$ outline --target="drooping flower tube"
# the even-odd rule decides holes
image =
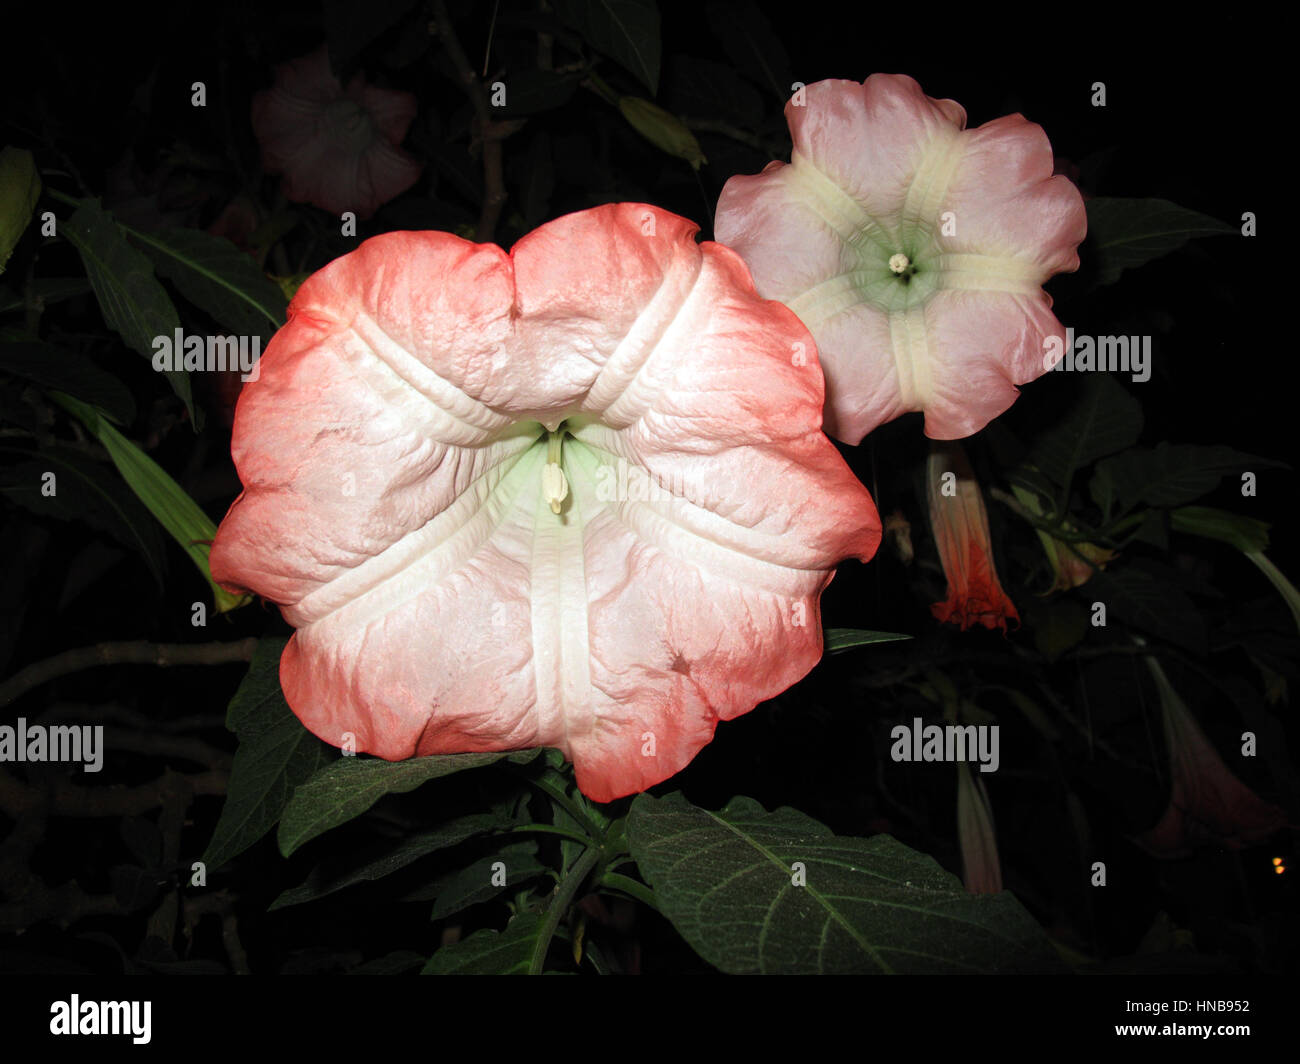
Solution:
[[[962,860],[963,882],[968,892],[978,894],[997,894],[1003,889],[1001,869],[992,809],[984,784],[971,770],[969,762],[958,762],[957,803],[958,836]]]
[[[927,465],[927,484],[930,518],[937,548],[947,580],[947,595],[944,602],[932,605],[931,612],[940,621],[958,623],[963,631],[977,623],[991,629],[997,627],[1005,631],[1008,620],[1020,621],[1016,608],[1001,586],[995,567],[987,513],[977,479],[960,443],[932,443]]]
[[[279,670],[287,701],[308,728],[327,741],[392,760],[430,754],[556,746],[573,760],[580,789],[601,802],[640,790],[679,772],[712,737],[717,723],[741,715],[806,675],[823,650],[817,602],[840,559],[872,557],[881,536],[876,507],[820,429],[823,383],[810,335],[788,308],[758,296],[739,256],[717,244],[694,242],[695,224],[647,205],[612,204],[565,216],[527,235],[509,252],[440,232],[401,232],[375,237],[304,281],[238,405],[231,448],[244,488],[218,530],[209,560],[215,579],[276,601],[295,630]]]
[[[353,76],[345,89],[331,71],[325,46],[315,52],[277,66],[273,87],[254,95],[252,107],[252,127],[262,149],[263,168],[269,173],[284,174],[283,192],[291,201],[309,203],[335,214],[353,210],[362,219],[370,217],[380,206],[410,188],[419,178],[423,167],[400,146],[416,113],[416,97],[408,92],[382,89],[368,84],[360,73]]]
[[[791,163],[774,162],[758,175],[732,177],[721,192],[715,219],[715,237],[743,255],[762,295],[785,302],[801,317],[816,339],[827,380],[826,432],[854,445],[875,427],[910,411],[924,411],[926,435],[936,439],[960,439],[978,431],[1015,401],[1018,387],[1048,370],[1064,349],[1065,334],[1041,285],[1055,273],[1078,269],[1077,247],[1087,232],[1082,196],[1066,176],[1053,176],[1053,152],[1041,127],[1015,114],[967,131],[965,110],[954,101],[929,99],[910,76],[875,74],[863,82],[824,80],[797,92],[785,109],[794,144]]]
[[[1285,811],[1261,798],[1232,773],[1212,745],[1154,657],[1145,658],[1160,697],[1164,732],[1172,778],[1170,802],[1159,822],[1134,840],[1155,856],[1165,858],[1187,857],[1199,845],[1225,845],[1234,849],[1263,841],[1288,823]]]

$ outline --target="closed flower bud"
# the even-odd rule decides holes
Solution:
[[[667,153],[685,160],[696,170],[707,161],[694,135],[676,116],[653,103],[642,98],[623,96],[619,101],[620,110],[629,123],[645,138]]]

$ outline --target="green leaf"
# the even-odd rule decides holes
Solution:
[[[1210,507],[1189,506],[1171,510],[1169,517],[1172,531],[1192,534],[1225,542],[1246,553],[1261,552],[1267,549],[1269,543],[1268,524],[1257,519]]]
[[[55,388],[93,406],[105,416],[120,425],[129,425],[135,418],[135,402],[130,392],[120,380],[81,355],[42,343],[26,342],[0,343],[0,371],[25,379],[46,388]]]
[[[1236,227],[1162,199],[1092,197],[1086,201],[1088,220],[1088,244],[1096,255],[1099,284],[1110,284],[1118,279],[1123,270],[1139,266],[1179,248],[1193,238],[1214,235],[1240,234]]]
[[[458,871],[440,877],[401,900],[408,901],[435,899],[430,919],[439,920],[496,897],[508,888],[545,874],[548,869],[537,860],[537,842],[529,840],[512,844]],[[504,864],[504,876],[499,876],[498,864]]]
[[[155,276],[149,260],[129,244],[110,214],[102,209],[96,199],[83,199],[70,219],[62,223],[59,230],[79,252],[106,322],[133,349],[151,361],[154,354],[154,338],[161,336],[171,339],[180,327],[179,318],[170,297]],[[183,370],[169,370],[166,374],[176,395],[183,401],[193,421],[194,411],[189,379]]]
[[[628,122],[642,136],[667,154],[683,159],[696,170],[707,161],[694,135],[677,117],[650,101],[639,97],[623,96],[617,101],[620,111]]]
[[[1060,965],[1045,935],[1012,894],[973,895],[933,860],[882,834],[869,839],[836,836],[826,826],[789,807],[768,814],[755,800],[737,796],[719,813],[699,809],[677,793],[658,799],[643,794],[634,799],[628,819],[632,854],[655,893],[662,912],[704,959],[726,973],[924,973],[1058,970]],[[802,864],[807,885],[793,885],[797,862]]]
[[[1280,467],[1283,463],[1240,452],[1225,446],[1172,445],[1163,442],[1154,449],[1133,449],[1098,462],[1097,474],[1108,482],[1123,512],[1143,503],[1157,507],[1173,507],[1192,501],[1214,490],[1225,475],[1244,468]]]
[[[248,671],[227,708],[227,727],[239,738],[225,803],[203,860],[211,869],[224,865],[261,839],[277,823],[295,788],[330,761],[329,747],[310,733],[294,715],[284,699],[279,680],[279,662],[287,640],[272,636],[258,642]]]
[[[654,0],[554,0],[555,13],[567,24],[577,30],[592,48],[618,63],[642,82],[653,93],[657,93],[661,59],[660,16]]]
[[[513,917],[504,931],[482,930],[459,942],[443,946],[429,960],[421,973],[428,975],[522,975],[528,973],[533,951],[543,923],[543,917],[534,913],[522,913]]]
[[[759,85],[770,89],[783,104],[790,99],[793,91],[793,80],[788,54],[768,19],[752,0],[726,0],[726,2],[710,2],[706,7],[706,16],[713,32],[738,70]]]
[[[7,262],[29,223],[41,189],[40,179],[30,152],[8,146],[0,150],[0,274],[4,271]]]
[[[225,612],[248,602],[251,596],[231,594],[212,580],[208,563],[211,542],[217,528],[198,505],[170,476],[136,445],[127,439],[100,416],[95,409],[64,393],[55,391],[50,396],[81,421],[90,432],[100,440],[129,487],[187,553],[211,588],[217,612]]]
[[[826,653],[834,653],[864,645],[912,639],[911,635],[851,629],[831,628],[824,631]]]
[[[392,850],[358,867],[344,868],[338,861],[328,862],[313,869],[304,883],[281,894],[268,908],[273,910],[307,902],[359,883],[381,879],[436,851],[454,846],[472,837],[492,831],[502,826],[502,819],[496,813],[480,813],[457,818],[435,829],[408,837]]]
[[[1143,631],[1167,640],[1194,652],[1204,652],[1207,643],[1204,622],[1194,604],[1177,583],[1171,570],[1143,560],[1130,562],[1126,567],[1096,573],[1082,590],[1087,599],[1104,603],[1111,615]]]
[[[281,820],[278,836],[281,853],[287,857],[311,839],[364,813],[386,794],[408,792],[433,779],[494,763],[508,756],[520,764],[537,754],[531,750],[509,755],[503,752],[429,756],[394,762],[373,758],[346,756],[323,768],[296,790]]]
[[[1125,389],[1106,374],[1091,374],[1083,379],[1079,399],[1059,421],[1040,435],[1029,453],[1029,463],[1061,486],[1069,484],[1076,471],[1096,459],[1133,445],[1140,434],[1143,422],[1141,406]]]
[[[0,471],[0,493],[38,516],[82,521],[140,554],[161,588],[164,572],[163,543],[156,524],[138,498],[118,479],[107,473],[106,466],[65,445],[51,443],[27,459]],[[48,471],[55,474],[55,495],[47,496],[42,493],[43,477]]]
[[[184,296],[224,326],[243,336],[261,336],[265,341],[285,323],[287,302],[279,286],[264,275],[250,256],[240,251],[228,240],[195,230],[172,228],[154,234],[127,230],[151,258],[160,274],[174,282]]]

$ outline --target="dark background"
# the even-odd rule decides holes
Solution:
[[[1049,283],[1061,319],[1081,333],[1155,333],[1152,381],[1129,386],[1147,417],[1143,442],[1216,443],[1290,462],[1295,454],[1294,346],[1282,330],[1296,301],[1283,252],[1284,220],[1272,183],[1290,171],[1290,130],[1278,115],[1268,28],[1227,13],[1210,26],[1159,16],[1054,5],[961,21],[918,5],[830,5],[761,3],[801,82],[907,72],[932,96],[958,99],[973,126],[1017,110],[1046,128],[1056,154],[1078,167],[1082,191],[1097,196],[1157,196],[1235,224],[1246,210],[1258,215],[1256,240],[1202,240],[1098,290],[1085,272]],[[144,173],[155,173],[179,139],[231,161],[230,171],[206,175],[173,203],[198,228],[208,225],[258,161],[247,116],[250,94],[270,84],[271,64],[313,50],[324,37],[319,4],[148,5],[72,16],[42,10],[26,35],[10,35],[1,141],[34,149],[43,168],[71,158],[88,189],[107,190],[109,169],[128,152]],[[1233,971],[1294,966],[1294,893],[1271,880],[1261,852],[1215,852],[1184,862],[1154,863],[1125,840],[1158,818],[1166,791],[1158,780],[1064,764],[1059,775],[1087,800],[1095,839],[1119,883],[1094,907],[1070,881],[1055,788],[1039,791],[1010,771],[994,796],[1007,883],[1053,931],[1099,957],[1131,956],[1163,911],[1197,932],[1198,955]],[[887,830],[961,872],[951,828],[952,782],[918,769],[907,781],[879,774],[888,722],[877,715],[873,674],[901,659],[872,649],[828,660],[804,684],[730,725],[672,784],[711,808],[737,793],[799,808],[852,835]],[[190,640],[189,603],[206,595],[198,576],[173,547],[168,585],[159,589],[133,561],[92,570],[69,601],[65,580],[86,562],[87,532],[6,507],[0,551],[5,611],[0,641],[3,674],[68,648],[110,639]],[[506,246],[542,220],[610,199],[644,199],[696,219],[711,237],[710,214],[727,176],[757,171],[768,157],[715,134],[699,136],[710,163],[698,175],[637,139],[596,96],[580,91],[566,106],[532,121],[556,138],[555,188],[543,217],[526,218],[528,127],[505,143],[509,200],[496,239]],[[440,929],[365,887],[269,916],[265,904],[302,878],[325,851],[319,844],[284,862],[269,838],[209,880],[237,895],[240,929],[253,971],[340,971],[395,948],[433,949]],[[406,147],[428,163],[427,180],[362,226],[362,236],[392,228],[462,226],[477,217],[467,145],[468,105],[433,57],[396,70],[382,56],[403,43],[387,36],[358,60],[376,81],[418,93],[422,111]],[[917,633],[916,653],[1014,674],[999,633],[940,631],[926,608],[943,593],[942,574],[911,576],[882,557],[868,567],[846,564],[825,597],[825,625]],[[170,670],[126,666],[71,675],[35,692],[15,708],[30,714],[53,703],[126,705],[151,715],[211,716],[210,742],[234,749],[220,722],[244,666]],[[145,952],[144,911],[0,937],[0,970],[117,971],[134,961],[223,963],[217,924],[199,923],[190,951],[173,959]],[[134,432],[218,521],[238,489],[217,417],[196,438],[144,363],[123,358],[141,413]],[[842,448],[885,512],[902,506],[913,522],[919,557],[927,547],[910,477],[926,451],[919,414],[882,428],[860,448]],[[109,889],[110,871],[131,858],[119,823],[65,819],[51,824],[35,870],[53,884],[73,876],[88,889]],[[702,4],[663,5],[665,76],[658,99],[670,107],[672,56],[730,60]],[[408,795],[380,835],[482,804],[494,781],[450,780],[435,793]],[[1250,513],[1275,525],[1270,557],[1295,577],[1293,481],[1284,473],[1262,479]],[[1097,717],[1127,735],[1130,699],[1142,686],[1127,662],[1089,675]],[[1286,617],[1262,577],[1229,550],[1205,550],[1217,586],[1232,600],[1256,599]],[[1059,414],[1065,399],[1059,379],[1033,383],[1003,421],[1026,436]],[[645,971],[706,968],[654,918],[640,928]],[[288,632],[273,609],[254,606],[209,624],[206,639]],[[456,4],[452,12],[470,60],[481,63],[493,4]],[[194,802],[183,852],[201,854],[221,807],[218,797]],[[161,761],[145,756],[115,762],[116,783],[153,778]],[[327,848],[374,845],[376,825],[355,823],[330,836]],[[1028,576],[1009,547],[1008,588],[1016,601],[1029,600]],[[764,135],[784,135],[779,99],[764,93]],[[190,108],[189,85],[206,81],[210,106]],[[1232,928],[1278,943],[1252,953]],[[602,75],[632,93],[638,86],[607,62]],[[505,32],[493,43],[494,70],[511,47]],[[1107,107],[1090,106],[1095,81],[1106,83]],[[347,249],[320,246],[311,269]],[[1278,780],[1250,781],[1282,803]],[[1002,764],[1036,756],[1011,746]],[[96,307],[86,301],[85,327],[95,329]],[[1234,507],[1228,490],[1208,502]]]

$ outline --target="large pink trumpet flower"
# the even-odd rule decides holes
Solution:
[[[966,112],[955,101],[929,99],[910,76],[874,74],[863,83],[830,79],[805,87],[785,106],[794,146],[791,164],[773,162],[759,175],[731,177],[722,191],[715,219],[716,238],[742,254],[762,295],[785,302],[801,317],[816,339],[827,382],[826,432],[854,445],[876,426],[910,411],[923,411],[925,433],[934,439],[958,439],[975,433],[1015,402],[1018,386],[1043,374],[1064,349],[1065,334],[1041,285],[1055,273],[1078,269],[1077,247],[1087,233],[1083,198],[1066,176],[1053,176],[1053,152],[1041,127],[1015,114],[966,131]]]
[[[335,214],[350,210],[362,219],[370,217],[378,207],[410,188],[418,180],[423,167],[399,147],[417,111],[414,94],[370,86],[359,73],[344,88],[330,69],[325,46],[315,52],[277,66],[274,86],[253,96],[252,127],[261,147],[264,170],[284,175],[284,194],[291,201],[309,203]]]
[[[373,238],[304,281],[237,408],[231,449],[245,489],[219,528],[209,559],[215,579],[276,601],[294,628],[279,673],[288,704],[324,740],[392,760],[421,755],[553,746],[571,758],[583,793],[601,802],[644,789],[681,770],[712,737],[718,721],[737,717],[805,676],[822,654],[818,601],[841,558],[870,559],[881,536],[875,505],[820,429],[823,383],[810,336],[787,307],[758,297],[740,257],[715,243],[697,244],[688,220],[641,204],[612,204],[565,216],[525,236],[510,253],[441,232],[397,232]]]

